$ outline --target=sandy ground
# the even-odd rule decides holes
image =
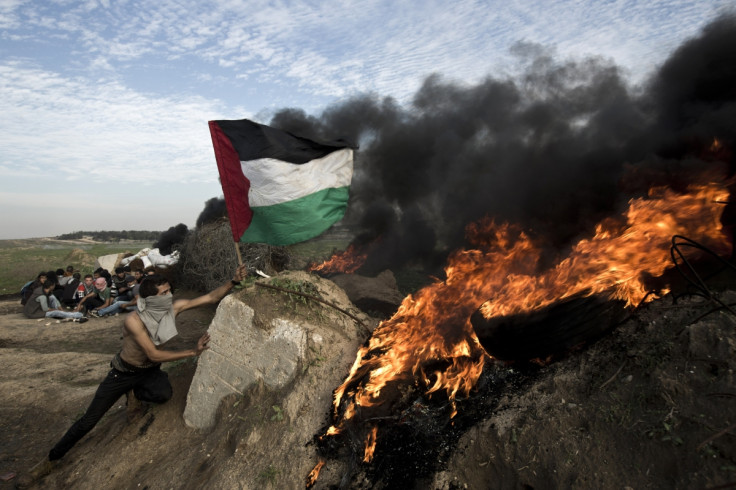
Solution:
[[[14,473],[20,474],[42,459],[57,440],[85,410],[97,387],[108,371],[110,358],[120,349],[123,316],[90,319],[87,323],[59,322],[54,319],[33,320],[24,317],[18,300],[0,300],[0,391],[3,395],[0,405],[0,477],[7,478]],[[177,321],[180,335],[170,343],[170,348],[176,349],[191,346],[206,329],[215,311],[213,306],[182,312]],[[160,406],[161,412],[180,410],[194,369],[192,361],[167,364],[175,391],[174,403]],[[126,427],[125,399],[123,397],[108,413],[89,438],[103,438]],[[0,488],[13,488],[18,477],[0,483]],[[95,456],[82,451],[84,458]],[[176,425],[184,426],[180,416]]]

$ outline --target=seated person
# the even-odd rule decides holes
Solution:
[[[112,286],[112,277],[110,273],[107,269],[104,269],[100,268],[99,275],[99,276],[104,278],[107,282],[107,286],[110,287]]]
[[[32,294],[33,294],[34,290],[45,283],[47,278],[46,273],[42,271],[38,274],[36,279],[29,282],[25,284],[21,290],[21,304],[25,305]]]
[[[81,300],[83,298],[94,291],[94,279],[92,274],[85,275],[83,280],[78,286],[75,295],[76,304],[78,304]]]
[[[50,307],[55,310],[62,309],[62,305],[60,300],[62,296],[63,291],[63,287],[60,286],[58,282],[58,277],[55,271],[49,270],[46,274],[46,281],[44,285],[54,284],[53,292],[48,297],[48,303]]]
[[[48,282],[36,288],[27,302],[24,306],[23,311],[27,318],[45,318],[43,317],[53,318],[70,319],[74,321],[83,322],[88,320],[84,317],[81,312],[67,312],[57,308],[49,307],[50,302],[49,299],[53,297],[52,292],[55,286],[54,282]]]
[[[141,269],[133,269],[132,271],[132,275],[133,275],[135,279],[137,284],[140,284],[144,277],[143,270]]]
[[[81,312],[83,308],[88,313],[95,309],[108,307],[112,302],[110,290],[104,277],[98,277],[94,282],[94,291],[81,299],[75,310]]]
[[[92,310],[90,313],[91,316],[96,316],[100,317],[108,315],[115,315],[122,311],[123,312],[138,311],[136,306],[138,301],[140,285],[138,285],[134,276],[128,275],[125,281],[126,287],[132,291],[133,298],[129,300],[123,299],[119,295],[110,306],[96,310]]]
[[[115,274],[112,278],[113,283],[112,292],[114,298],[120,298],[125,301],[132,300],[132,288],[127,285],[127,277],[124,267],[117,267],[115,270]]]
[[[59,283],[61,286],[65,286],[73,280],[73,276],[74,272],[73,266],[69,265],[71,266],[67,266],[66,271],[62,271],[62,269],[57,269],[57,276],[59,276]],[[63,273],[59,274],[60,270]]]
[[[63,287],[59,285],[59,273],[63,274],[63,269],[58,269],[57,271],[49,270],[46,274],[46,284],[50,283],[54,283],[54,288],[52,293],[53,299],[51,297],[49,298],[51,307],[56,309],[61,307],[60,299],[62,296],[63,291]]]
[[[81,275],[79,272],[75,272],[71,278],[64,286],[61,302],[63,305],[71,308],[75,308],[80,300],[84,295],[78,298],[76,293],[78,288],[82,285],[81,280]]]

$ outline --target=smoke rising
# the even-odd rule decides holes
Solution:
[[[181,245],[184,241],[189,231],[187,226],[180,222],[178,225],[170,227],[167,231],[162,232],[157,242],[154,244],[154,248],[158,248],[161,255],[168,255],[178,248],[177,245]]]
[[[519,43],[511,49],[525,68],[515,79],[489,77],[475,85],[454,83],[435,74],[428,77],[406,108],[391,98],[373,94],[360,96],[327,108],[318,118],[297,109],[283,109],[268,124],[306,136],[324,139],[342,138],[358,143],[350,203],[344,222],[354,229],[363,244],[381,237],[362,272],[374,272],[415,262],[430,268],[444,265],[444,253],[463,246],[465,225],[487,216],[521,225],[533,238],[559,251],[590,230],[594,224],[620,210],[631,197],[642,195],[653,184],[680,186],[693,181],[693,171],[719,166],[716,160],[733,160],[730,155],[715,158],[706,151],[716,137],[729,149],[735,144],[736,120],[736,17],[726,16],[708,25],[699,36],[684,43],[639,87],[629,86],[621,69],[605,59],[559,60],[541,46]]]
[[[227,216],[227,211],[224,199],[214,197],[205,202],[205,206],[196,221],[196,227],[198,228],[202,226],[213,222],[219,219]]]

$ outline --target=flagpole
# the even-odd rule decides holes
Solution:
[[[238,260],[239,265],[243,265],[242,257],[241,254],[239,246],[239,242],[234,242],[234,244]]]

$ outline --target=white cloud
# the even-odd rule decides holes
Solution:
[[[0,91],[6,96],[0,103],[0,109],[9,123],[0,136],[4,168],[16,174],[26,172],[30,179],[36,171],[28,166],[29,159],[48,171],[52,169],[62,177],[97,182],[137,183],[210,181],[217,180],[207,121],[223,113],[216,103],[197,97],[153,97],[135,92],[114,81],[101,80],[94,82],[84,79],[68,79],[57,74],[15,63],[0,65]]]
[[[23,0],[0,0],[0,29],[11,28],[19,22],[18,17],[15,12],[18,7],[23,4]]]
[[[509,61],[508,47],[518,40],[557,45],[563,56],[603,55],[625,65],[640,76],[686,35],[692,34],[728,3],[724,0],[693,2],[689,0],[654,0],[650,2],[557,0],[518,3],[472,0],[459,0],[451,4],[434,0],[423,2],[419,8],[416,3],[385,0],[346,0],[337,4],[299,2],[222,2],[178,1],[69,4],[64,9],[23,9],[20,3],[5,0],[6,8],[0,9],[6,16],[24,12],[23,24],[78,36],[90,53],[100,53],[112,67],[119,62],[142,59],[148,56],[178,60],[180,55],[231,70],[234,80],[237,74],[257,74],[320,96],[373,91],[403,99],[410,95],[428,73],[437,72],[459,79],[478,80]],[[352,71],[349,77],[343,77],[346,63]],[[86,62],[92,64],[99,57],[93,56]]]

